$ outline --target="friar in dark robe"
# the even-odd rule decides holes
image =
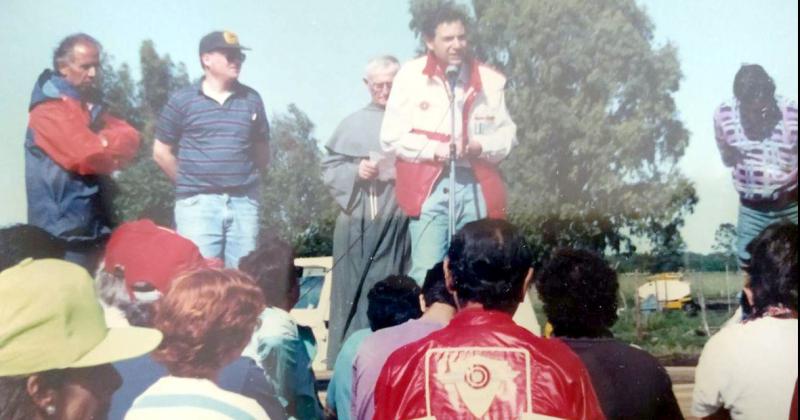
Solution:
[[[364,80],[372,99],[369,105],[345,118],[340,124],[326,145],[327,155],[322,162],[324,182],[341,210],[335,225],[333,249],[333,281],[330,300],[330,313],[327,355],[327,365],[331,370],[344,341],[352,332],[369,327],[367,315],[367,295],[373,285],[390,275],[406,273],[410,264],[410,239],[407,233],[408,219],[398,207],[395,199],[394,166],[390,157],[384,156],[379,139],[384,110],[399,63],[394,57],[385,56],[371,60],[367,66]]]

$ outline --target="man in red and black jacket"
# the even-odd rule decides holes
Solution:
[[[399,348],[386,361],[375,388],[375,419],[466,419],[481,418],[502,419],[535,418],[604,419],[603,415],[588,373],[580,359],[562,341],[540,338],[514,323],[512,316],[525,294],[532,276],[530,251],[518,229],[506,221],[494,219],[485,219],[469,223],[454,236],[444,263],[445,282],[457,305],[458,312],[448,325],[420,340]]]
[[[123,120],[114,117],[105,112],[97,85],[100,68],[101,44],[89,35],[80,33],[66,37],[55,50],[53,58],[53,70],[47,69],[39,77],[34,86],[29,107],[29,122],[25,140],[26,182],[29,223],[42,228],[64,241],[67,248],[66,258],[93,271],[99,256],[99,251],[111,230],[109,218],[101,193],[104,175],[108,175],[129,163],[135,156],[139,146],[139,133]]]

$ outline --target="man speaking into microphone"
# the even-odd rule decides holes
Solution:
[[[451,219],[456,230],[469,222],[483,218],[504,218],[506,209],[506,190],[496,165],[507,157],[516,140],[516,128],[507,111],[504,96],[505,76],[472,58],[467,39],[468,19],[464,12],[450,4],[446,4],[424,17],[422,24],[422,34],[428,54],[404,64],[395,77],[383,120],[380,138],[383,149],[396,155],[396,193],[399,206],[410,217],[409,230],[412,248],[412,267],[409,275],[421,284],[428,269],[443,259],[450,241],[449,227]],[[451,159],[451,134],[453,155]]]

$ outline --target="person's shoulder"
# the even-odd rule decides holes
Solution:
[[[717,352],[735,352],[740,350],[740,345],[744,343],[743,340],[747,340],[748,330],[753,326],[753,322],[741,322],[726,326],[721,329],[711,336],[703,347],[702,353]]]
[[[408,70],[416,69],[420,71],[425,68],[428,59],[427,55],[423,55],[413,58],[409,60],[402,64],[401,70],[405,69]]]
[[[182,87],[174,91],[170,96],[171,99],[177,99],[184,100],[192,98],[200,95],[200,84],[194,83]]]
[[[268,307],[263,311],[259,317],[261,323],[254,334],[260,338],[269,338],[289,340],[299,339],[299,334],[298,327],[296,322],[289,313],[280,309],[272,307]]]
[[[733,112],[735,108],[737,103],[735,98],[729,98],[725,100],[715,107],[714,112],[715,116],[729,113]]]
[[[394,81],[394,85],[396,85],[398,81],[401,81],[409,77],[419,76],[423,75],[423,71],[426,66],[427,62],[427,56],[423,55],[422,56],[414,58],[402,64],[395,77]]]
[[[249,86],[242,83],[238,83],[238,87],[244,96],[249,99],[258,101],[262,101],[262,97],[261,97],[260,93],[253,88]]]
[[[634,362],[638,365],[644,367],[654,370],[658,370],[666,372],[660,361],[650,353],[638,347],[617,339],[608,340],[609,351],[621,359]]]
[[[181,108],[191,101],[196,98],[200,95],[199,89],[199,85],[195,84],[191,84],[173,91],[170,95],[167,103],[170,107],[177,108]]]
[[[776,96],[776,101],[779,107],[783,111],[788,111],[792,112],[797,113],[797,101],[781,96]]]
[[[538,361],[544,364],[552,364],[560,366],[567,370],[571,369],[577,366],[584,366],[578,354],[563,341],[556,338],[545,338],[536,336],[531,333],[526,340],[527,344],[533,348],[533,356],[542,360]]]
[[[415,341],[406,344],[399,347],[392,352],[387,359],[386,366],[392,363],[400,365],[406,365],[409,361],[414,360],[425,354],[428,349],[436,345],[436,331],[434,333]]]
[[[365,120],[371,118],[375,118],[379,119],[383,117],[383,109],[378,108],[376,107],[366,106],[352,112],[342,119],[338,126],[338,131],[354,128],[361,128]]]
[[[505,85],[507,80],[506,76],[499,70],[492,66],[481,62],[478,65],[478,69],[481,79],[482,83],[488,88],[498,89],[502,89]]]
[[[241,394],[223,389],[215,385],[216,388],[213,392],[209,392],[208,396],[226,404],[244,411],[250,416],[255,419],[264,419],[268,418],[263,408],[259,405],[257,401]]]

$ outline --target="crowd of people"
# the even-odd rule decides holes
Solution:
[[[288,314],[299,293],[292,248],[273,235],[260,236],[256,249],[241,259],[239,269],[221,268],[221,261],[202,258],[196,245],[176,232],[144,220],[129,222],[115,229],[94,279],[85,269],[64,259],[64,243],[41,229],[26,224],[0,229],[0,290],[4,299],[0,317],[0,419],[168,418],[251,419],[354,419],[473,418],[658,419],[683,418],[665,368],[650,354],[614,338],[610,330],[617,318],[618,275],[599,255],[578,249],[557,249],[535,274],[530,249],[518,228],[501,219],[484,219],[466,224],[453,239],[445,259],[428,271],[422,287],[405,275],[389,274],[367,292],[369,327],[357,331],[346,340],[336,360],[324,407],[319,398],[311,365],[314,342]],[[712,418],[724,413],[733,418],[788,418],[797,401],[797,333],[798,225],[783,221],[769,226],[748,245],[747,283],[743,286],[751,308],[747,320],[725,327],[708,341],[697,366],[692,414]],[[511,317],[531,286],[536,288],[553,331],[551,337],[540,337],[514,323]]]
[[[326,361],[333,372],[325,400],[320,399],[312,364],[317,352],[315,335],[290,315],[300,292],[292,245],[258,227],[262,171],[269,165],[269,124],[260,94],[238,81],[246,50],[232,31],[213,31],[200,40],[198,54],[204,78],[170,96],[156,124],[152,158],[175,185],[175,231],[145,218],[112,227],[105,190],[111,173],[121,170],[137,156],[141,140],[135,128],[106,111],[98,85],[102,44],[87,34],[70,35],[60,42],[53,55],[53,67],[41,73],[33,89],[25,148],[29,224],[0,228],[0,419],[343,419],[508,419],[517,418],[612,419],[683,419],[665,368],[649,353],[614,338],[619,285],[616,272],[597,253],[565,247],[537,262],[521,230],[505,220],[507,196],[498,165],[516,145],[516,128],[505,105],[505,76],[475,59],[469,50],[469,21],[463,12],[446,4],[420,22],[427,53],[402,65],[391,55],[369,61],[363,78],[371,103],[344,119],[326,145],[322,179],[341,210],[334,231],[331,305]],[[708,341],[697,368],[691,414],[711,418],[797,418],[797,106],[774,95],[775,85],[760,65],[744,65],[734,79],[734,97],[715,113],[717,143],[740,194],[739,254],[745,274],[742,314]],[[532,308],[528,301],[530,289],[537,291],[553,333],[546,337],[516,317]]]

